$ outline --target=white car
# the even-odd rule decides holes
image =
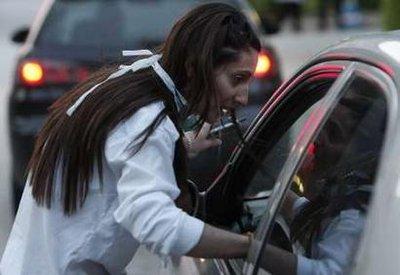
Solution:
[[[179,263],[192,264],[192,269],[201,274],[268,274],[269,270],[263,267],[263,261],[268,260],[268,251],[264,251],[267,244],[272,244],[297,255],[312,255],[313,246],[306,242],[304,235],[295,237],[292,231],[300,229],[311,234],[308,242],[321,240],[326,232],[346,209],[356,210],[361,214],[363,227],[350,229],[360,234],[356,242],[347,245],[353,252],[346,254],[342,271],[346,274],[400,274],[400,109],[400,31],[368,35],[347,40],[324,51],[311,60],[277,90],[266,104],[245,135],[243,142],[238,145],[225,169],[206,192],[196,193],[196,215],[210,223],[237,232],[254,232],[254,240],[246,259],[230,260],[214,259],[210,260],[186,258]],[[284,202],[289,193],[307,197],[318,211],[310,215],[304,212],[304,207],[289,217],[285,215]],[[312,231],[303,221],[316,225],[321,232]],[[293,225],[297,217],[297,228]]]

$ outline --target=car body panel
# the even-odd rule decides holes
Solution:
[[[400,261],[397,260],[400,254],[400,241],[397,233],[400,229],[400,173],[399,160],[400,148],[399,144],[400,132],[400,116],[399,109],[400,97],[399,92],[400,86],[392,82],[387,75],[382,75],[382,78],[387,77],[386,82],[388,86],[385,90],[387,93],[389,107],[387,131],[382,151],[382,157],[376,181],[376,187],[374,196],[371,204],[371,208],[364,233],[357,256],[354,274],[398,274],[400,267]]]

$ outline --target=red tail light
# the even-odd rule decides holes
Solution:
[[[20,63],[18,69],[19,79],[22,85],[32,87],[36,87],[44,85],[71,84],[76,83],[82,81],[87,78],[89,74],[89,70],[86,68],[74,66],[64,63],[56,61],[42,60],[25,60]]]
[[[262,78],[267,76],[272,71],[273,63],[272,59],[265,51],[261,51],[258,56],[258,60],[256,68],[254,75],[257,78]]]
[[[43,82],[44,76],[43,67],[37,62],[33,61],[29,61],[23,63],[20,68],[20,77],[22,81],[26,84],[30,86],[38,86],[42,84]]]

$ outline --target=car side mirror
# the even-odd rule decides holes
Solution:
[[[12,34],[12,40],[14,43],[21,44],[25,42],[28,36],[29,32],[29,27],[24,27],[19,29]]]

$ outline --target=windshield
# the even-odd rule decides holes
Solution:
[[[87,0],[83,1],[73,0],[61,0],[55,2],[44,23],[35,44],[41,46],[55,45],[53,46],[100,48],[125,48],[152,47],[161,44],[174,22],[188,10],[198,4],[206,1],[186,0]],[[226,2],[237,7],[238,2],[231,0]]]

